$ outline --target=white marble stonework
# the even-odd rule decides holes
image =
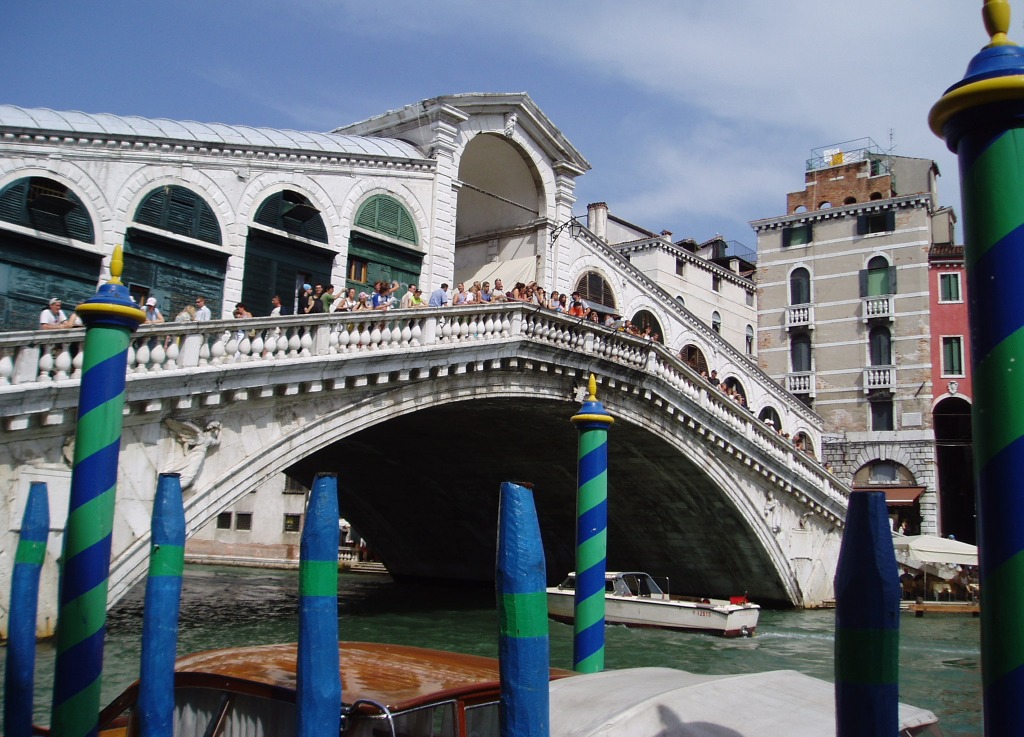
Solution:
[[[152,500],[159,471],[184,452],[166,420],[221,423],[220,444],[210,448],[185,500],[188,529],[194,531],[255,488],[322,447],[389,419],[453,402],[522,397],[566,403],[568,383],[584,383],[591,371],[599,377],[601,398],[618,419],[666,440],[712,484],[755,534],[747,541],[776,573],[790,602],[812,606],[829,598],[848,492],[815,459],[795,449],[744,409],[707,384],[663,346],[526,305],[503,306],[306,317],[259,318],[246,322],[257,338],[238,341],[233,321],[143,326],[132,342],[113,538],[110,602],[115,602],[145,574]],[[3,498],[7,525],[0,550],[9,560],[16,544],[17,516],[30,480],[45,480],[50,484],[53,534],[45,572],[39,631],[53,627],[57,545],[65,513],[69,473],[62,457],[67,438],[73,434],[78,385],[77,367],[58,377],[53,354],[81,348],[82,330],[16,334],[0,337],[0,354],[16,366],[0,389],[0,406],[5,440],[0,446],[0,487],[11,490]],[[813,414],[769,382],[756,401],[773,404],[788,426],[804,428],[817,445],[821,432]],[[762,513],[769,492],[778,503],[770,525]],[[157,357],[147,349],[153,338],[172,347]],[[9,586],[9,568],[4,568],[0,587]],[[194,341],[203,348],[185,350]]]

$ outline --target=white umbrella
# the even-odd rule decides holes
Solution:
[[[978,554],[976,546],[951,539],[928,535],[918,535],[893,538],[894,549],[899,552],[905,552],[908,558],[924,563],[978,566]]]

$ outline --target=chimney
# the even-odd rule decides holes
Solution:
[[[738,258],[732,258],[729,262],[729,267],[731,271],[735,273],[739,273],[740,261]]]
[[[664,239],[670,242],[672,241],[672,235],[673,235],[672,231],[662,230],[660,236]]]
[[[588,204],[587,209],[587,228],[603,241],[607,242],[607,225],[608,207],[606,203],[602,202]]]

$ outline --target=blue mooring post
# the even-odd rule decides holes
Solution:
[[[335,474],[321,473],[315,477],[308,504],[300,544],[300,597],[297,666],[297,737],[319,737],[338,734],[340,726],[341,688],[338,637],[338,574],[339,514],[337,478]]]
[[[174,721],[174,678],[185,541],[185,520],[179,473],[159,475],[152,516],[152,535],[143,620],[139,693],[138,700],[141,737],[173,737]]]
[[[4,726],[3,733],[8,737],[30,737],[32,733],[37,606],[41,568],[44,563],[49,527],[48,492],[45,482],[31,482],[24,511],[12,578],[9,614],[7,653],[5,668]]]
[[[899,625],[901,590],[884,493],[880,492],[854,491],[850,496],[835,580],[836,610],[835,646],[835,682],[837,737],[896,737],[898,730],[898,685]]]
[[[549,705],[549,629],[547,616],[545,559],[532,490],[513,483],[502,483],[500,490],[496,566],[496,594],[499,619],[499,660],[500,682],[499,721],[501,737],[547,737],[550,730]]]

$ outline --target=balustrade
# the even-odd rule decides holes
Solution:
[[[892,295],[887,295],[883,296],[875,296],[862,298],[862,322],[867,322],[873,319],[887,319],[893,321],[895,314],[893,303],[894,299]]]
[[[809,482],[820,487],[825,474],[814,460],[791,448],[732,399],[710,389],[706,381],[662,345],[596,324],[526,305],[507,303],[460,308],[400,310],[144,325],[133,334],[129,345],[127,371],[130,381],[169,372],[199,371],[228,366],[353,356],[359,354],[461,346],[479,342],[523,338],[565,351],[587,354],[654,375],[679,393],[678,406],[697,405],[733,434],[749,439],[767,459],[791,468]],[[77,381],[81,376],[84,328],[58,331],[30,331],[0,334],[0,388]],[[789,375],[788,389],[803,394],[813,387],[813,374]],[[871,387],[884,386],[885,367],[870,377]],[[842,502],[842,494],[826,482],[826,493]]]

